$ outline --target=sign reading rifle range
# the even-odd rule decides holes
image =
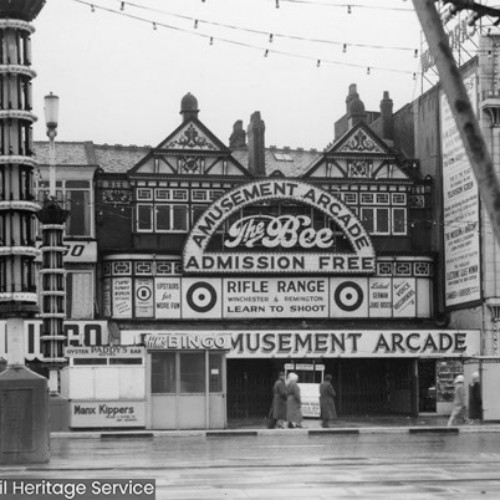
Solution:
[[[297,274],[314,273],[346,274],[373,274],[375,270],[375,254],[371,239],[356,215],[335,196],[321,189],[303,182],[279,179],[258,181],[236,188],[214,202],[201,216],[191,231],[185,245],[183,257],[183,268],[186,273],[267,273],[275,271]],[[224,251],[216,252],[207,251],[210,240],[218,228],[231,216],[245,207],[272,200],[287,200],[312,207],[332,220],[350,243],[351,252],[335,252],[335,239],[332,231],[327,227],[317,229],[313,227],[310,217],[289,215],[275,216],[260,215],[243,217],[232,224],[228,230],[228,236],[224,242]],[[264,248],[265,252],[254,250]]]

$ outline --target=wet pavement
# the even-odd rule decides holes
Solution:
[[[48,464],[0,467],[1,477],[25,478],[156,479],[158,500],[299,499],[310,500],[354,497],[366,499],[500,498],[500,426],[493,424],[459,427],[452,434],[443,427],[420,424],[403,426],[399,420],[377,427],[364,419],[365,426],[352,427],[353,422],[338,425],[334,430],[343,431],[357,428],[358,434],[322,432],[318,421],[305,421],[309,429],[285,430],[267,430],[261,425],[252,429],[247,427],[214,434],[191,432],[153,434],[107,433],[89,438],[90,434],[78,433],[70,437],[54,433],[51,442],[51,460]],[[411,428],[429,432],[412,434]]]

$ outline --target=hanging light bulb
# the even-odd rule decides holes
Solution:
[[[414,57],[417,58],[418,56],[418,49],[414,49]]]
[[[210,45],[213,45],[214,41],[213,37],[210,37]]]
[[[273,41],[273,34],[271,34],[273,33],[269,34],[269,43],[272,43]]]
[[[345,53],[347,50],[347,45],[345,42],[343,45],[343,52]]]
[[[92,3],[91,6],[91,12],[95,12],[95,7]]]
[[[157,26],[155,22],[152,23],[153,27],[153,30],[157,30]]]
[[[196,19],[194,23],[194,29],[197,29],[198,27],[198,20]]]
[[[276,0],[276,9],[279,9],[280,7],[279,0]]]
[[[348,14],[352,14],[352,9],[351,5],[346,6],[348,7],[347,12]]]
[[[367,67],[367,73],[369,76],[371,72],[371,68],[369,67]]]
[[[319,67],[320,67],[321,63],[321,60],[319,59],[318,58],[316,66]]]
[[[123,0],[121,3],[120,10],[123,11],[125,7],[125,3]]]
[[[265,51],[264,57],[268,57],[269,51],[267,48]]]

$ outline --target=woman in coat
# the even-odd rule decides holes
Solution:
[[[453,409],[449,420],[447,425],[450,426],[454,425],[458,422],[459,423],[464,423],[466,415],[465,416],[466,409],[465,396],[464,379],[463,375],[459,375],[455,378],[454,383],[455,388],[454,395],[454,400]]]
[[[275,383],[273,387],[273,397],[270,423],[269,428],[279,427],[280,428],[284,428],[284,422],[287,416],[287,404],[288,390],[285,381],[285,373],[280,371],[278,380]]]
[[[480,377],[478,372],[474,372],[472,375],[472,381],[469,387],[469,418],[472,424],[482,420],[482,403],[480,382],[479,381]]]
[[[288,422],[288,427],[293,428],[302,427],[301,398],[300,389],[297,383],[298,381],[298,375],[292,372],[288,374],[287,385],[288,392],[287,403],[287,409],[286,418]]]
[[[323,428],[329,428],[329,420],[337,418],[335,403],[335,399],[336,394],[331,382],[332,380],[332,376],[328,374],[324,377],[324,382],[321,383],[319,387],[320,397],[320,417],[322,422],[321,424]]]

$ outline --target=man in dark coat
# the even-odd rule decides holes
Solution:
[[[276,428],[274,427],[284,428],[284,421],[286,420],[287,404],[287,400],[288,392],[285,381],[285,372],[281,371],[278,378],[273,387],[273,398],[270,418],[268,428]]]
[[[335,399],[336,394],[331,382],[332,380],[332,376],[328,374],[324,377],[324,382],[321,383],[319,387],[320,397],[320,417],[322,422],[321,424],[323,428],[329,428],[329,420],[337,418],[335,403]]]
[[[469,387],[469,418],[472,424],[482,420],[482,404],[481,389],[479,379],[479,373],[475,371],[472,375],[472,381]]]

